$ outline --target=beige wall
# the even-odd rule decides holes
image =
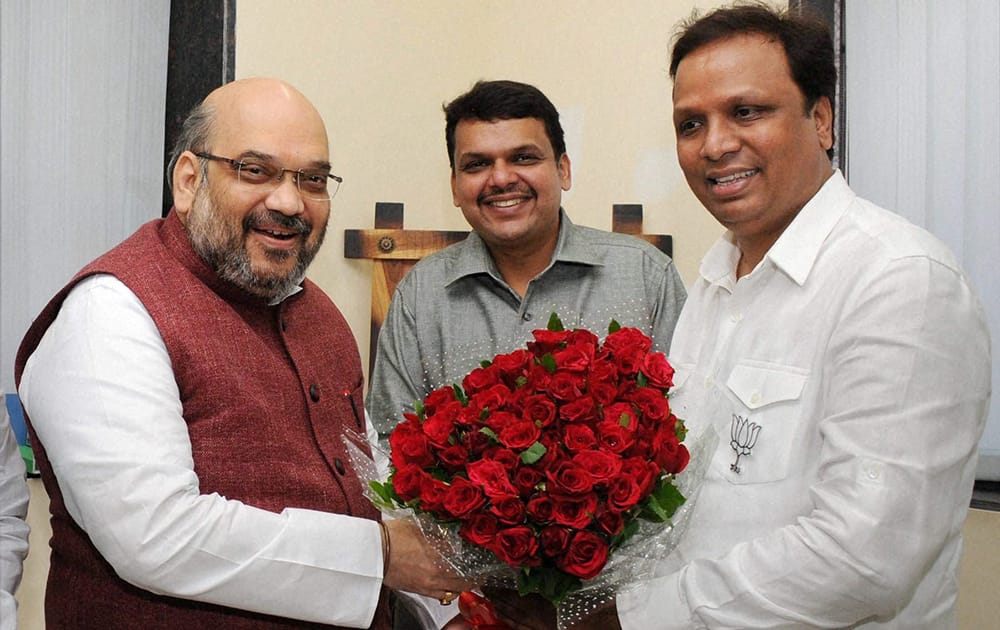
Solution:
[[[572,163],[573,185],[562,201],[574,222],[610,230],[612,203],[643,203],[646,231],[674,234],[675,261],[686,283],[694,279],[699,259],[722,230],[692,196],[676,163],[671,125],[670,81],[667,72],[670,33],[694,5],[714,5],[718,2],[640,0],[618,3],[593,0],[492,0],[462,3],[451,0],[388,0],[376,2],[318,0],[278,3],[261,0],[238,1],[236,77],[277,76],[289,80],[313,100],[327,121],[335,171],[346,179],[335,200],[327,241],[309,273],[343,309],[367,362],[371,262],[343,258],[343,229],[372,227],[376,201],[404,202],[406,227],[418,229],[468,229],[451,200],[442,104],[469,88],[476,79],[511,79],[532,83],[546,93],[560,111]]]

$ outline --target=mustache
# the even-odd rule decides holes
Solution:
[[[524,186],[516,182],[503,187],[494,187],[489,190],[484,192],[477,196],[477,203],[483,204],[490,196],[512,193],[521,193],[535,198],[537,195],[536,191],[530,187]]]
[[[258,228],[265,225],[277,225],[283,228],[294,231],[306,236],[310,234],[313,228],[312,223],[299,216],[288,216],[280,212],[272,210],[264,210],[253,212],[244,218],[243,225],[245,231]]]

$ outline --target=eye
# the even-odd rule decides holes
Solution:
[[[242,180],[251,183],[263,183],[268,181],[275,176],[275,169],[268,165],[260,162],[244,161],[239,165],[239,175]]]
[[[298,175],[300,187],[309,191],[320,193],[326,190],[328,183],[328,173],[320,171],[299,171]]]
[[[461,165],[460,166],[459,170],[465,173],[474,173],[482,170],[488,166],[488,162],[485,160],[472,160]]]
[[[701,127],[701,121],[694,119],[688,119],[680,122],[677,126],[677,131],[678,135],[683,136],[690,135]]]
[[[540,162],[543,158],[538,155],[527,153],[521,153],[514,156],[512,162],[516,164],[534,164]]]
[[[735,107],[734,114],[737,119],[746,120],[754,120],[760,113],[762,108],[746,105]]]

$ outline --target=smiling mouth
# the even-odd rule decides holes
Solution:
[[[298,232],[276,231],[263,228],[254,228],[255,231],[269,237],[279,240],[286,241],[291,240],[299,236],[302,233]]]
[[[718,178],[707,177],[709,182],[714,185],[724,185],[733,183],[751,177],[759,172],[759,169],[751,169]]]

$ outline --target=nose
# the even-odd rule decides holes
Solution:
[[[275,187],[266,198],[265,202],[268,209],[277,211],[288,216],[300,215],[304,210],[304,204],[295,177],[294,171],[282,171],[274,181]]]
[[[504,189],[509,185],[516,180],[517,176],[514,168],[505,160],[498,160],[493,163],[490,173],[488,184],[493,187],[499,189]]]
[[[740,144],[738,136],[729,124],[720,121],[716,121],[706,125],[701,150],[702,157],[711,161],[721,160],[726,154],[738,151]]]

